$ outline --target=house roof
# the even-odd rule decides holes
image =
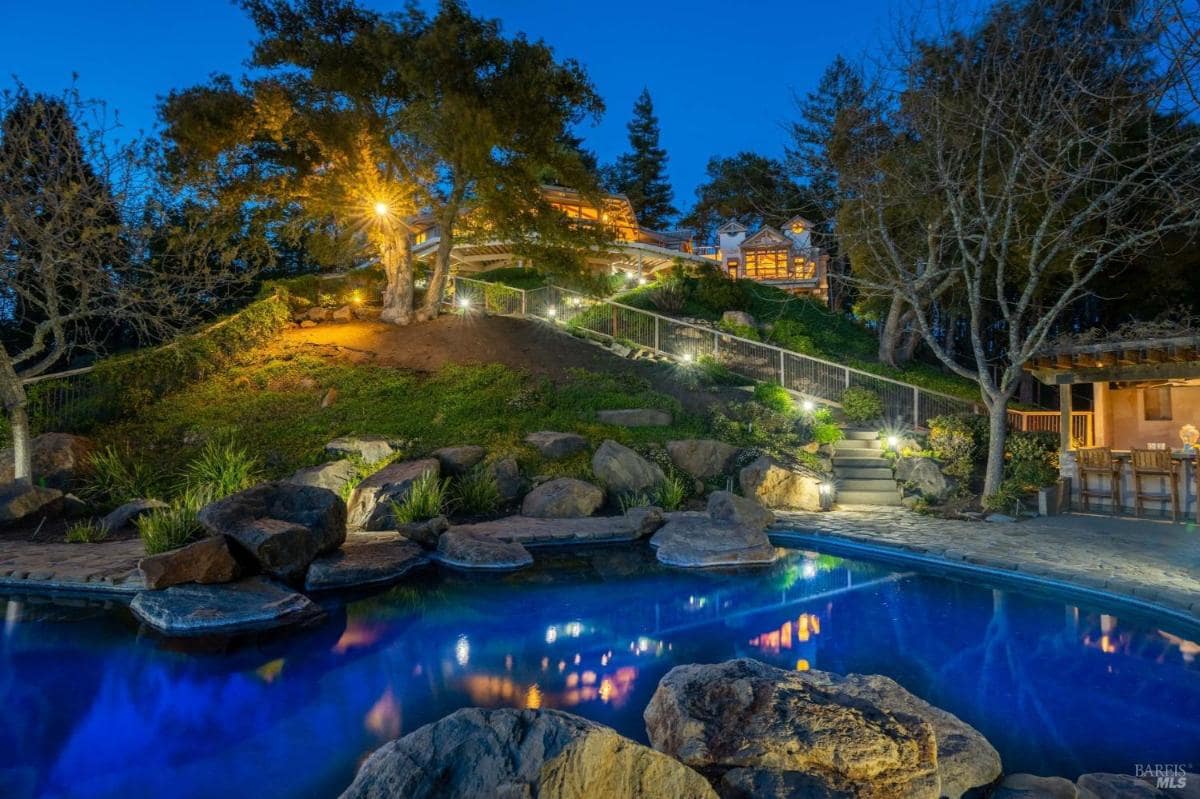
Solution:
[[[1161,381],[1200,378],[1200,333],[1190,333],[1185,335],[1150,337],[1138,339],[1117,337],[1086,343],[1066,343],[1047,347],[1023,367],[1044,384],[1065,384],[1118,381]]]
[[[807,229],[811,229],[813,227],[813,223],[808,219],[800,215],[796,215],[788,220],[783,226],[785,229],[790,227],[797,222],[802,223]]]
[[[783,234],[774,228],[766,225],[759,230],[745,239],[740,245],[741,249],[791,247],[793,242]]]
[[[731,233],[746,232],[749,228],[735,219],[731,219],[717,228],[717,233]]]

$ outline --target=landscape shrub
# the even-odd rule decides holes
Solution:
[[[504,503],[494,475],[485,465],[480,464],[459,477],[454,486],[454,497],[457,511],[466,515],[486,515],[496,513]]]
[[[629,492],[621,494],[618,498],[618,504],[622,513],[627,513],[630,509],[649,507],[654,504],[652,497],[645,492]]]
[[[314,273],[264,282],[259,297],[266,298],[277,293],[283,295],[292,309],[299,310],[314,306],[335,308],[348,304],[360,304],[377,305],[382,302],[382,295],[387,281],[381,268],[373,266],[349,271],[333,276]]]
[[[471,278],[482,281],[501,284],[517,289],[528,290],[539,288],[546,285],[548,281],[545,275],[535,269],[515,267],[503,267],[484,271],[470,275]]]
[[[812,440],[821,445],[832,445],[843,439],[844,435],[843,431],[833,420],[832,412],[827,408],[818,408],[813,412],[810,427]]]
[[[736,323],[722,318],[717,327],[722,331],[738,337],[756,341],[762,341],[761,337],[758,331],[755,327],[748,325]]]
[[[432,472],[427,472],[412,483],[409,491],[400,502],[392,502],[393,513],[396,523],[403,524],[424,521],[443,514],[448,510],[450,479],[441,480]]]
[[[754,381],[752,379],[744,377],[735,373],[711,355],[703,355],[697,359],[693,369],[685,371],[684,376],[694,375],[701,384],[712,386],[726,386],[730,387],[751,385]]]
[[[794,400],[789,392],[777,383],[762,382],[755,385],[753,393],[754,400],[775,412],[785,414],[791,413],[794,408]]]
[[[730,279],[716,267],[707,265],[702,267],[695,281],[692,299],[716,312],[723,312],[727,310],[748,310],[751,304],[751,299],[744,284]]]
[[[189,489],[171,503],[168,507],[157,509],[136,518],[135,523],[147,554],[152,555],[176,549],[185,545],[202,530],[197,518],[200,509],[214,498],[202,489]]]
[[[94,519],[90,519],[73,523],[66,530],[65,537],[66,543],[97,543],[106,539],[109,531]]]
[[[688,493],[687,483],[679,475],[669,474],[666,479],[658,488],[656,494],[657,505],[666,511],[675,511],[681,507]]]
[[[975,472],[978,460],[986,450],[987,437],[986,428],[987,418],[970,414],[942,415],[928,419],[929,433],[929,445],[935,458],[943,462],[943,473],[963,481],[970,481]]]
[[[843,412],[847,420],[853,423],[864,423],[877,421],[882,419],[884,411],[883,403],[878,394],[865,388],[859,387],[849,387],[843,393],[840,400]]]
[[[87,458],[88,466],[87,476],[80,493],[89,503],[103,510],[110,510],[135,499],[160,498],[162,487],[158,471],[132,452],[107,445],[92,452]]]
[[[985,511],[1009,514],[1013,516],[1020,516],[1022,509],[1022,495],[1026,492],[1017,480],[1005,479],[1001,483],[996,493],[984,496],[981,501],[981,506]]]
[[[650,290],[649,298],[655,308],[665,313],[681,313],[688,303],[688,291],[685,281],[676,279],[669,279]]]
[[[1057,434],[1045,432],[1019,432],[1011,432],[1006,439],[1007,460],[1006,469],[1006,479],[1011,480],[1020,491],[1026,493],[1054,483],[1058,475],[1058,449],[1059,443]]]

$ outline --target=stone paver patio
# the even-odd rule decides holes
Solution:
[[[73,591],[77,592],[133,595],[145,587],[136,567],[138,560],[146,554],[140,538],[93,544],[41,543],[26,541],[0,541],[0,589],[19,589],[25,591]]]
[[[771,531],[779,543],[810,544],[849,542],[902,554],[913,555],[958,569],[979,566],[1011,572],[1013,576],[1056,581],[1157,606],[1200,622],[1200,529],[1194,525],[1077,514],[1039,518],[1016,523],[955,521],[920,515],[901,508],[849,507],[827,513],[779,512]]]

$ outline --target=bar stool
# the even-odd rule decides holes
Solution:
[[[1172,520],[1177,520],[1179,507],[1178,465],[1169,449],[1131,449],[1130,454],[1132,467],[1135,514],[1141,517],[1143,509],[1143,501],[1147,499],[1162,501],[1169,499],[1171,503]],[[1141,480],[1148,477],[1153,478],[1165,478],[1169,484],[1169,491],[1160,493],[1144,491]]]
[[[1080,491],[1084,512],[1088,512],[1090,508],[1089,498],[1105,498],[1110,500],[1113,514],[1117,513],[1121,507],[1120,488],[1120,467],[1118,462],[1113,459],[1111,449],[1106,447],[1099,447],[1078,450],[1078,470],[1080,478]],[[1108,490],[1095,490],[1090,487],[1088,481],[1089,476],[1097,476],[1101,478],[1100,488],[1104,488],[1104,481],[1108,482]]]

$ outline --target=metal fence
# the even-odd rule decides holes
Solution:
[[[938,415],[973,411],[974,405],[969,401],[871,373],[608,300],[595,299],[578,292],[551,285],[532,290],[523,290],[463,277],[454,278],[454,302],[466,308],[476,307],[491,313],[529,317],[582,330],[618,342],[645,348],[685,363],[709,359],[740,375],[757,381],[774,382],[800,394],[837,405],[847,388],[860,387],[878,394],[884,405],[886,419],[923,428],[927,420]]]

